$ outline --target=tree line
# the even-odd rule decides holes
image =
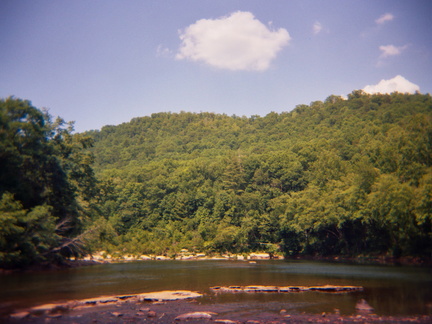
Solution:
[[[0,194],[4,194],[1,207],[11,200],[29,215],[36,206],[50,206],[56,224],[61,224],[65,214],[75,222],[69,221],[70,232],[59,237],[75,237],[81,233],[89,233],[84,241],[86,249],[135,254],[152,253],[173,255],[183,249],[211,253],[243,253],[255,251],[281,252],[288,256],[299,255],[320,255],[369,256],[373,255],[410,256],[430,256],[432,252],[432,148],[432,100],[429,94],[369,94],[354,90],[346,99],[336,96],[296,107],[290,112],[270,113],[265,116],[240,117],[209,113],[160,113],[138,118],[117,126],[105,126],[101,130],[75,134],[56,123],[46,122],[44,127],[50,130],[42,136],[50,151],[38,155],[42,160],[53,154],[63,173],[68,195],[62,195],[64,201],[44,200],[28,204],[21,183],[29,181],[45,188],[43,198],[50,182],[36,173],[31,174],[32,179],[16,179],[3,186],[9,172],[2,172]],[[10,162],[12,156],[4,155],[0,162],[27,171],[27,165]],[[29,103],[9,98],[0,105],[10,104]],[[18,145],[2,136],[0,145]],[[9,122],[5,114],[2,109],[2,127]],[[25,131],[20,130],[14,136],[21,139]],[[26,153],[17,151],[17,155],[21,160]],[[63,154],[66,149],[74,151],[68,155]],[[27,117],[21,124],[32,123]]]

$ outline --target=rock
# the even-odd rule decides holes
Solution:
[[[39,314],[48,313],[52,313],[60,311],[64,311],[68,309],[68,306],[64,304],[46,304],[34,307],[33,306],[30,310],[30,313]]]
[[[362,299],[356,304],[356,307],[355,307],[358,312],[365,313],[370,313],[375,309],[367,303],[366,300]]]
[[[124,255],[123,258],[123,260],[128,261],[132,261],[136,260],[136,257],[133,255]]]
[[[154,311],[148,311],[147,316],[150,318],[156,317],[157,315],[158,314]]]
[[[244,293],[245,292],[279,292],[279,288],[275,286],[247,286],[243,288]]]
[[[308,288],[308,290],[314,291],[327,292],[342,292],[359,290],[363,290],[363,288],[358,286],[337,286],[329,285],[325,285],[323,286],[313,286]]]
[[[148,293],[137,295],[138,299],[141,301],[167,301],[180,300],[194,298],[202,297],[202,294],[190,291],[163,291],[159,292],[156,292]]]
[[[10,315],[10,318],[14,319],[21,320],[29,316],[31,312],[23,311],[21,312],[14,313]]]
[[[363,290],[363,287],[357,286],[333,286],[329,285],[323,286],[313,286],[309,287],[299,286],[296,287],[292,286],[288,287],[270,286],[262,286],[259,285],[255,286],[219,286],[209,287],[212,291],[217,293],[221,292],[230,293],[236,293],[240,292],[249,293],[284,293],[306,291],[314,291],[330,293],[336,293],[355,291]]]
[[[217,315],[216,313],[208,312],[190,312],[192,313],[188,313],[180,315],[175,318],[176,321],[186,320],[195,319],[206,319],[211,320],[213,315]]]
[[[225,319],[217,319],[213,321],[216,323],[229,324],[237,324],[241,322]]]
[[[266,260],[270,259],[270,254],[266,253],[251,253],[248,258],[248,259],[255,260]]]
[[[120,317],[124,315],[123,313],[117,312],[111,312],[111,316],[112,315],[116,317]]]
[[[125,300],[133,298],[136,298],[136,295],[120,295],[122,296],[118,296],[114,297],[114,299],[107,297],[106,299],[99,301],[102,303],[106,303],[114,301],[118,301],[115,299],[121,300]]]

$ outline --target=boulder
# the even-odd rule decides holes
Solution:
[[[358,312],[363,313],[369,313],[373,312],[374,308],[367,303],[366,300],[362,299],[358,302],[357,301],[356,307],[355,307]]]
[[[213,316],[213,315],[217,315],[217,313],[207,312],[190,312],[192,313],[188,313],[180,315],[175,318],[176,321],[187,320],[195,320],[200,319],[200,320],[204,319],[211,320]]]

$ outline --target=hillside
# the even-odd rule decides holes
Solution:
[[[184,248],[197,251],[218,252],[277,251],[280,246],[285,254],[344,255],[430,255],[431,248],[432,172],[432,100],[430,95],[414,94],[369,95],[355,90],[346,100],[335,96],[306,105],[297,106],[292,112],[270,113],[264,117],[254,116],[248,118],[207,113],[161,113],[134,119],[118,126],[105,126],[102,130],[87,133],[94,139],[95,170],[103,190],[98,202],[102,216],[96,222],[102,230],[93,247],[112,251],[121,249],[134,253],[158,253],[173,254]]]

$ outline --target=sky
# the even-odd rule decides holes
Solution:
[[[331,95],[345,96],[359,88],[369,93],[413,92],[432,93],[432,1],[428,0],[285,0],[183,0],[0,0],[0,98],[14,97],[31,101],[36,108],[47,108],[52,116],[75,122],[75,131],[79,132],[127,122],[134,118],[161,112],[210,112],[239,116],[266,115],[271,112],[287,112],[299,105],[325,99]]]

